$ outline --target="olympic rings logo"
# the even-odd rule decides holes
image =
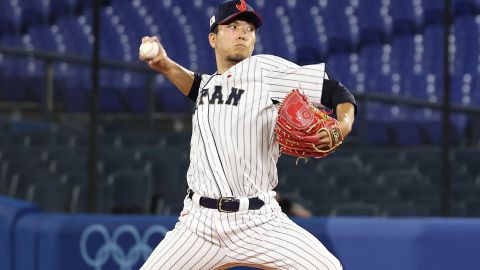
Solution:
[[[152,235],[159,234],[164,237],[167,232],[167,228],[157,225],[147,228],[142,237],[135,227],[129,224],[122,225],[114,230],[111,237],[106,227],[100,224],[93,224],[86,228],[82,233],[80,241],[80,249],[82,258],[88,265],[97,270],[101,270],[103,265],[108,262],[110,255],[114,262],[118,265],[120,270],[130,270],[142,256],[145,261],[151,253],[153,249],[148,245],[148,241]],[[103,245],[100,246],[93,257],[89,256],[87,243],[93,234],[98,234],[104,241]],[[132,246],[123,248],[119,245],[118,241],[121,235],[128,235],[132,237],[134,242]]]

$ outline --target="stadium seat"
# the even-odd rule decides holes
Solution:
[[[330,214],[333,216],[376,216],[380,214],[380,210],[377,206],[372,204],[356,203],[348,203],[344,204],[341,204],[336,206],[331,210]]]
[[[479,5],[478,1],[474,0],[454,0],[452,1],[453,9],[453,13],[455,17],[461,16],[466,14],[469,15],[474,15],[478,14],[479,9]]]
[[[415,205],[408,203],[400,203],[396,203],[388,204],[382,204],[382,210],[384,211],[384,215],[388,217],[421,217],[432,216],[433,214],[428,206],[422,205]]]
[[[355,201],[359,201],[371,203],[377,203],[381,202],[390,201],[395,198],[395,190],[385,186],[381,186],[375,185],[370,184],[356,183],[347,188],[347,195],[350,200]]]
[[[418,146],[423,144],[420,131],[417,123],[409,121],[396,121],[392,123],[392,130],[394,131],[395,141],[399,146]]]
[[[69,199],[71,195],[71,191],[72,187],[65,182],[63,182],[56,180],[51,181],[43,181],[39,183],[33,184],[31,187],[31,200],[37,204],[42,211],[49,212],[69,212]]]
[[[47,4],[46,6],[47,1],[25,0],[19,0],[17,2],[22,14],[21,21],[22,29],[27,29],[31,26],[37,24],[45,23],[48,19],[49,15],[48,12],[49,10]]]
[[[422,174],[417,171],[413,169],[394,169],[392,170],[386,171],[380,174],[377,179],[378,183],[383,186],[388,188],[395,189],[410,188],[415,186],[418,184],[423,184],[427,183],[427,181]]]
[[[470,56],[473,54],[478,54],[480,50],[479,45],[479,40],[478,23],[475,14],[462,15],[456,16],[453,22],[453,29],[452,41],[454,41],[453,45],[453,72],[459,76],[466,74],[475,74],[477,70],[478,59]]]
[[[381,10],[386,8],[381,0],[368,0],[366,1],[362,1],[362,4],[358,5],[357,14],[358,18],[359,34],[359,39],[360,44],[375,43],[381,43],[385,42],[388,34],[389,28],[384,17],[388,14],[382,14]]]
[[[465,211],[467,216],[474,217],[479,217],[480,215],[480,200],[476,199],[472,199],[465,202]]]
[[[367,168],[369,172],[377,174],[379,174],[394,170],[405,169],[414,169],[415,165],[406,162],[393,159],[386,159],[377,161],[374,162],[369,164]]]
[[[109,205],[111,213],[148,213],[151,208],[151,190],[152,183],[151,176],[143,170],[138,170],[124,169],[114,173],[108,177],[107,181],[109,192]]]
[[[354,74],[355,74],[359,67],[356,59],[357,57],[348,52],[340,52],[336,53],[332,53],[328,55],[327,65],[329,74],[332,78],[342,83],[346,87],[351,90],[355,90],[356,84],[355,78]],[[356,69],[352,66],[356,65]]]
[[[50,21],[54,21],[59,17],[73,14],[75,11],[76,4],[76,0],[63,0],[61,1],[50,1],[48,8],[49,20]]]
[[[417,15],[416,8],[418,8],[414,0],[407,0],[405,1],[391,1],[389,8],[389,13],[392,18],[392,31],[393,35],[411,34],[416,32],[420,24],[420,19]]]
[[[354,16],[353,10],[348,0],[342,0],[340,1],[328,1],[326,6],[321,13],[324,22],[325,32],[328,38],[328,54],[339,52],[349,52],[358,45],[358,41],[355,37],[358,36],[358,28],[352,27],[349,22],[349,16]],[[350,13],[348,16],[347,12],[347,8]]]
[[[432,215],[439,213],[440,191],[436,186],[427,185],[425,186],[419,185],[417,188],[413,189],[412,188],[408,189],[404,189],[399,191],[399,197],[405,202],[411,203],[416,206],[426,207]]]
[[[367,172],[359,171],[353,171],[349,170],[347,171],[343,170],[341,171],[333,174],[333,183],[334,187],[343,188],[347,188],[350,186],[358,184],[359,185],[374,185],[376,179],[375,175]]]
[[[21,12],[19,8],[15,8],[11,5],[10,1],[1,1],[0,4],[0,10],[2,10],[2,15],[0,18],[0,38],[3,36],[13,34],[17,34],[20,30]]]
[[[47,182],[60,181],[61,177],[59,174],[52,173],[50,170],[46,169],[42,170],[38,169],[34,171],[27,171],[27,170],[15,173],[12,177],[8,192],[9,196],[14,197],[18,199],[29,200],[31,201],[33,196],[32,189],[33,185],[46,181]]]
[[[146,171],[144,172],[149,173],[150,169],[150,166],[146,163],[142,161],[133,159],[133,158],[118,157],[115,159],[110,159],[102,160],[99,166],[100,170],[101,171],[103,175],[109,175],[114,174],[118,171],[120,171],[124,169],[129,169],[141,171]]]
[[[158,110],[169,113],[178,113],[191,111],[193,109],[194,103],[189,99],[182,94],[178,89],[171,87],[167,88],[156,90],[156,105]]]
[[[442,81],[443,80],[437,79],[442,77],[443,71],[443,39],[444,35],[443,30],[443,25],[439,24],[431,24],[433,25],[426,24],[423,30],[423,42],[424,50],[422,58],[422,65],[423,69],[426,74],[432,74],[436,78],[434,86],[435,86],[434,91],[438,92],[443,88]],[[442,1],[433,0],[434,2],[438,2],[443,3]],[[443,20],[443,16],[441,19]]]
[[[186,177],[188,165],[187,163],[175,159],[173,160],[159,160],[151,162],[152,173],[153,179],[153,195],[154,200],[163,199],[169,200],[173,199],[180,200],[184,197],[187,189],[186,184]]]
[[[424,19],[424,23],[428,25],[431,24],[439,24],[443,22],[444,6],[445,2],[443,1],[431,0],[424,0],[422,1],[422,5],[424,16],[423,14]]]
[[[72,190],[72,194],[71,199],[69,203],[69,212],[77,214],[80,213],[85,213],[89,211],[88,198],[88,188],[87,184],[80,184],[74,186]],[[108,185],[104,181],[97,184],[97,203],[96,207],[97,213],[111,214],[110,206],[111,206],[110,200],[111,192]]]
[[[391,128],[388,122],[378,121],[368,121],[367,123],[366,134],[367,144],[372,145],[382,145],[386,146],[388,145],[392,145],[393,141],[393,137]]]
[[[419,123],[421,131],[427,139],[427,144],[431,145],[435,145],[440,146],[443,142],[442,134],[443,130],[443,122],[439,121],[426,121]],[[457,146],[461,140],[460,134],[465,132],[459,128],[452,125],[450,129],[450,146]]]
[[[134,150],[138,147],[148,147],[146,146],[156,147],[160,146],[162,139],[158,137],[162,135],[148,132],[126,131],[122,132],[117,132],[120,140],[119,143],[123,149],[132,149]],[[186,140],[185,143],[189,143]]]

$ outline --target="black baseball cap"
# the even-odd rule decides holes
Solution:
[[[210,32],[211,32],[219,25],[227,24],[240,15],[246,20],[253,23],[254,26],[258,29],[262,24],[262,18],[254,10],[251,6],[247,4],[245,0],[230,0],[232,1],[227,1],[218,6],[214,14],[210,20]]]

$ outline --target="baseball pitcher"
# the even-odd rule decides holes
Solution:
[[[337,148],[352,129],[356,107],[355,101],[350,92],[325,72],[325,64],[299,66],[282,58],[270,55],[258,55],[252,56],[256,39],[256,32],[262,24],[262,18],[243,0],[232,0],[219,5],[210,21],[209,43],[215,52],[217,71],[212,75],[198,74],[184,68],[170,59],[157,37],[143,37],[142,43],[155,43],[159,48],[155,58],[140,56],[153,69],[172,81],[181,92],[197,104],[192,119],[193,127],[191,141],[190,163],[187,174],[189,189],[184,201],[184,208],[174,229],[168,233],[143,265],[142,270],[177,269],[225,269],[238,265],[256,267],[263,269],[303,269],[342,270],[341,263],[311,234],[290,220],[281,210],[273,191],[278,182],[276,163],[281,153],[307,158],[318,158],[326,156]],[[336,112],[337,120],[317,107],[321,104],[332,109]]]

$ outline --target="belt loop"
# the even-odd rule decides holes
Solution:
[[[244,197],[240,197],[242,198],[239,198],[239,212],[248,211],[249,209],[249,198]]]

